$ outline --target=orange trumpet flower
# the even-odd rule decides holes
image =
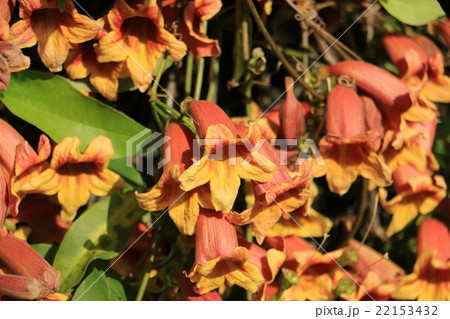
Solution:
[[[156,0],[141,0],[135,1],[117,0],[113,7],[107,15],[107,21],[112,31],[106,36],[101,39],[96,49],[98,62],[119,62],[126,61],[126,65],[130,72],[132,80],[141,92],[145,92],[153,79],[149,76],[156,65],[156,59],[161,58],[167,50],[173,58],[177,60],[181,59],[186,53],[186,45],[164,28],[164,21],[162,13]]]
[[[79,149],[81,141],[76,137],[65,137],[54,149],[50,165],[46,162],[51,152],[50,142],[45,136],[41,136],[38,154],[32,153],[19,145],[17,152],[15,166],[15,176],[12,180],[12,192],[20,201],[28,194],[34,194],[57,195],[58,201],[61,205],[61,216],[64,221],[71,221],[75,218],[78,208],[87,203],[90,193],[100,196],[107,196],[125,187],[125,182],[121,177],[107,168],[110,160],[113,155],[113,147],[110,140],[103,136],[99,136],[92,141],[82,154]]]
[[[22,48],[30,47],[38,43],[38,52],[41,59],[47,68],[53,72],[58,72],[62,70],[62,66],[69,52],[69,43],[81,43],[89,40],[95,37],[100,28],[99,24],[86,16],[79,14],[71,0],[65,1],[65,8],[63,12],[59,10],[57,2],[49,0],[20,0],[20,14],[21,20],[12,25],[10,31],[10,36],[8,41]]]
[[[206,143],[203,156],[181,174],[179,179],[182,189],[187,191],[209,183],[211,200],[215,210],[227,213],[231,210],[237,195],[240,184],[240,179],[250,179],[259,182],[267,182],[272,176],[277,167],[261,154],[254,150],[260,140],[260,131],[256,125],[251,125],[246,137],[241,137],[234,125],[222,109],[213,103],[205,101],[194,101],[189,103],[188,107],[193,118],[200,138]]]
[[[319,145],[320,153],[324,158],[326,165],[323,167],[315,167],[315,177],[326,175],[327,182],[331,191],[341,195],[345,194],[359,175],[371,180],[378,186],[388,186],[391,182],[391,172],[376,152],[380,148],[381,142],[381,134],[376,130],[366,132],[365,128],[363,110],[357,95],[352,89],[338,84],[330,93],[327,100],[327,116],[326,121],[327,135],[321,139]]]
[[[164,146],[165,152],[165,157],[170,160],[164,165],[164,171],[157,185],[148,192],[141,194],[136,193],[138,204],[144,209],[148,211],[157,211],[165,209],[169,206],[169,214],[181,233],[187,235],[194,235],[200,208],[213,209],[208,188],[205,185],[186,192],[181,189],[180,177],[192,163],[192,144],[195,138],[193,134],[188,128],[177,123],[171,123],[166,130],[166,136],[168,139]]]
[[[423,221],[419,227],[417,242],[417,259],[412,273],[401,278],[398,289],[393,293],[392,297],[397,299],[408,300],[412,300],[416,299],[420,301],[430,300],[435,301],[450,301],[450,236],[449,231],[443,222],[430,218]]]
[[[387,198],[387,192],[384,188],[379,190],[380,198],[380,202],[384,209],[393,216],[387,230],[387,236],[391,236],[400,231],[419,214],[428,214],[434,210],[442,199],[446,197],[446,184],[442,176],[438,176],[431,177],[427,172],[417,170],[414,166],[407,165],[397,167],[393,174],[394,185],[397,195],[388,201]]]
[[[257,288],[264,280],[257,266],[251,264],[249,260],[250,256],[249,252],[246,248],[238,246],[238,241],[235,227],[227,221],[224,213],[201,209],[197,224],[196,239],[196,256],[195,265],[188,276],[195,285],[194,291],[199,294],[204,294],[209,292],[224,285],[230,286],[236,284],[249,291],[256,292]]]
[[[253,234],[254,234],[258,243],[262,243],[269,229],[279,220],[282,215],[287,215],[286,218],[290,218],[288,214],[302,206],[312,194],[309,187],[312,178],[311,163],[307,161],[303,163],[299,163],[295,166],[296,172],[289,172],[285,165],[281,165],[280,160],[271,145],[266,140],[260,150],[260,154],[276,165],[278,167],[270,181],[263,183],[259,183],[253,180],[252,184],[255,197],[254,205],[250,208],[239,214],[235,212],[229,212],[229,220],[236,224],[240,225],[251,224]]]
[[[185,42],[189,51],[197,58],[204,57],[218,57],[221,53],[218,41],[208,38],[203,23],[204,22],[210,19],[218,13],[222,6],[222,2],[219,0],[194,0],[186,3],[181,20],[179,22],[178,31],[181,35],[183,42]],[[180,8],[174,7],[163,7],[163,14],[165,18],[166,25],[171,26],[177,17],[179,13]]]

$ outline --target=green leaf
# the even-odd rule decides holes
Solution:
[[[379,0],[380,4],[393,16],[402,22],[411,25],[416,26],[425,25],[431,22],[440,17],[445,16],[445,13],[437,0]]]
[[[128,181],[138,186],[144,186],[144,182],[142,177],[141,175],[137,170],[126,165],[126,161],[125,157],[120,159],[114,159],[110,161],[109,168],[117,173],[123,177]]]
[[[58,6],[60,11],[63,12],[65,8],[65,1],[67,0],[58,0]]]
[[[69,229],[64,238],[56,254],[53,267],[61,272],[60,291],[64,293],[79,283],[91,261],[98,259],[110,260],[118,255],[122,251],[130,237],[134,225],[144,213],[138,206],[133,191],[125,194],[114,194],[96,203],[84,212]]]
[[[49,263],[52,264],[56,254],[57,248],[58,250],[57,246],[45,243],[41,243],[39,244],[32,244],[31,247],[42,257]]]
[[[100,269],[94,266],[89,273],[80,284],[77,288],[71,300],[82,301],[122,301],[126,300],[126,296],[124,288],[118,277],[110,274],[114,271],[110,270],[105,273],[105,269]]]
[[[66,136],[78,136],[81,141],[81,147],[85,148],[97,135],[103,135],[111,139],[114,149],[114,158],[126,158],[126,142],[146,128],[119,111],[104,104],[97,100],[82,94],[71,86],[64,78],[56,75],[30,70],[26,70],[12,74],[8,90],[0,93],[0,98],[12,113],[42,130],[58,143]]]

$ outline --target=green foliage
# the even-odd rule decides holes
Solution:
[[[90,268],[87,275],[77,288],[73,295],[72,300],[81,301],[123,301],[127,299],[125,291],[120,279],[120,277],[111,270],[106,271],[106,267],[100,267],[96,265],[96,266]]]
[[[88,266],[93,260],[98,259],[110,260],[118,255],[125,246],[131,234],[133,226],[142,216],[143,212],[137,205],[134,193],[130,192],[125,194],[115,194],[104,199],[98,202],[85,211],[75,222],[67,232],[57,252],[53,266],[57,270],[61,271],[60,292],[66,292],[80,282]]]
[[[402,22],[409,25],[418,26],[427,24],[440,17],[445,16],[445,13],[437,0],[379,0],[380,4],[393,16]]]
[[[42,244],[32,244],[31,247],[49,263],[52,264],[56,254],[57,248],[57,246],[45,243],[40,243]]]

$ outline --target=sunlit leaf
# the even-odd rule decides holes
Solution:
[[[67,232],[58,250],[54,260],[53,267],[61,272],[60,288],[61,292],[66,292],[80,282],[90,262],[96,259],[100,259],[109,260],[117,256],[124,247],[129,239],[133,227],[137,220],[142,216],[143,212],[137,205],[134,193],[130,192],[125,194],[115,194],[96,203],[84,212],[75,222]]]
[[[416,26],[428,24],[436,19],[445,15],[445,13],[437,0],[379,0],[380,4],[393,16],[402,22],[407,24]]]

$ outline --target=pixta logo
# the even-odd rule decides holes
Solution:
[[[140,172],[144,172],[144,160],[146,165],[146,173],[153,176],[154,163],[154,159],[158,154],[161,147],[172,138],[170,137],[164,136],[160,133],[152,131],[148,129],[145,129],[126,141],[126,165],[129,167],[133,167]],[[170,159],[170,149],[168,149],[165,157],[156,164],[158,169],[162,168]]]

